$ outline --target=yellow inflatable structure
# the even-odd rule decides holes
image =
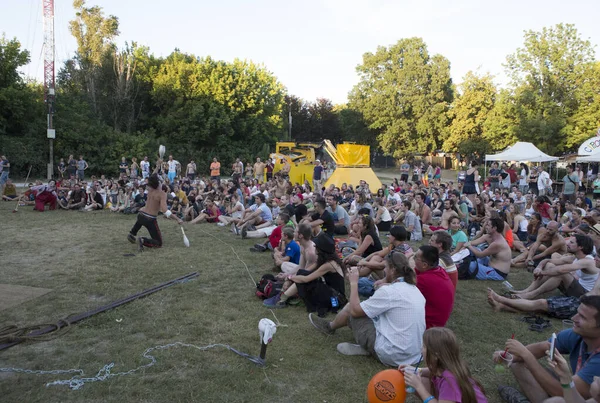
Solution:
[[[347,143],[338,144],[337,148],[328,140],[324,140],[324,148],[336,164],[336,169],[326,182],[325,186],[327,187],[333,184],[337,187],[341,187],[342,183],[351,184],[356,187],[363,180],[368,183],[372,193],[375,193],[383,185],[370,166],[370,146]]]

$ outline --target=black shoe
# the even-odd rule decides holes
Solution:
[[[255,248],[257,252],[264,252],[268,249],[267,248],[264,244],[255,244],[254,247]]]
[[[247,235],[247,228],[245,227],[244,226],[241,230],[241,235],[242,239],[246,239]]]
[[[512,387],[503,385],[498,385],[498,391],[501,397],[505,402],[510,403],[531,403],[528,399],[516,389]]]
[[[252,247],[248,249],[251,251],[249,252],[260,252],[257,248],[253,247]]]
[[[138,246],[138,250],[139,252],[143,252],[144,248],[143,242],[143,238],[142,237],[138,237],[137,240]]]
[[[136,242],[136,238],[133,234],[129,233],[127,237],[128,241],[133,244],[137,243]]]

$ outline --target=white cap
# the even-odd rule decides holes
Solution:
[[[316,159],[315,162],[320,162],[320,160],[318,159]]]

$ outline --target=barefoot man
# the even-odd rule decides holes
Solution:
[[[148,191],[146,205],[139,211],[136,222],[126,238],[132,243],[138,243],[139,251],[142,252],[144,247],[158,248],[162,246],[162,236],[157,221],[157,216],[159,211],[163,213],[166,218],[171,218],[177,220],[180,225],[182,221],[167,209],[167,195],[160,185],[157,173],[153,173],[149,178],[147,187]],[[138,232],[143,225],[149,232],[151,238],[141,237],[136,237]]]

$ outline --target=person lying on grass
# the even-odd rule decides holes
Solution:
[[[483,386],[476,380],[472,376],[466,362],[460,356],[460,348],[456,336],[450,329],[439,327],[434,327],[425,331],[423,338],[422,357],[427,366],[419,369],[409,365],[400,365],[398,369],[404,373],[406,385],[413,387],[417,396],[423,400],[432,403],[438,402],[447,403],[488,403]]]
[[[533,403],[545,401],[550,397],[558,397],[565,396],[565,390],[571,388],[577,389],[577,393],[585,399],[589,399],[591,395],[591,386],[595,377],[600,376],[600,317],[600,295],[586,295],[582,298],[576,314],[573,318],[573,328],[564,330],[557,334],[556,349],[563,355],[568,354],[571,368],[574,374],[569,383],[563,384],[555,373],[541,365],[539,359],[545,356],[550,347],[550,341],[544,341],[525,346],[516,339],[509,339],[506,343],[507,351],[514,357],[509,367],[524,394]],[[499,386],[500,395],[506,401],[515,401],[521,394],[516,389],[506,386]],[[494,362],[501,362],[504,350],[494,352],[493,357]]]
[[[266,300],[262,303],[269,308],[286,308],[289,299],[298,295],[303,299],[308,312],[317,312],[321,317],[330,311],[337,312],[345,297],[344,272],[346,268],[337,255],[334,240],[323,232],[313,240],[316,251],[316,262],[305,269],[298,269],[295,275],[287,274],[282,293]],[[303,234],[307,234],[306,224],[301,224]],[[336,298],[337,305],[333,307],[332,298]]]
[[[338,351],[345,355],[372,355],[378,358],[383,364],[396,367],[400,365],[414,364],[418,362],[422,345],[422,337],[425,330],[425,299],[416,286],[416,274],[409,266],[407,258],[402,253],[392,252],[386,258],[385,272],[388,285],[380,286],[369,299],[360,302],[358,291],[359,272],[356,268],[349,268],[348,278],[350,285],[349,303],[335,317],[332,321],[309,314],[309,321],[317,330],[327,335],[333,335],[337,329],[347,326],[351,328],[357,344],[341,343],[337,346]]]

